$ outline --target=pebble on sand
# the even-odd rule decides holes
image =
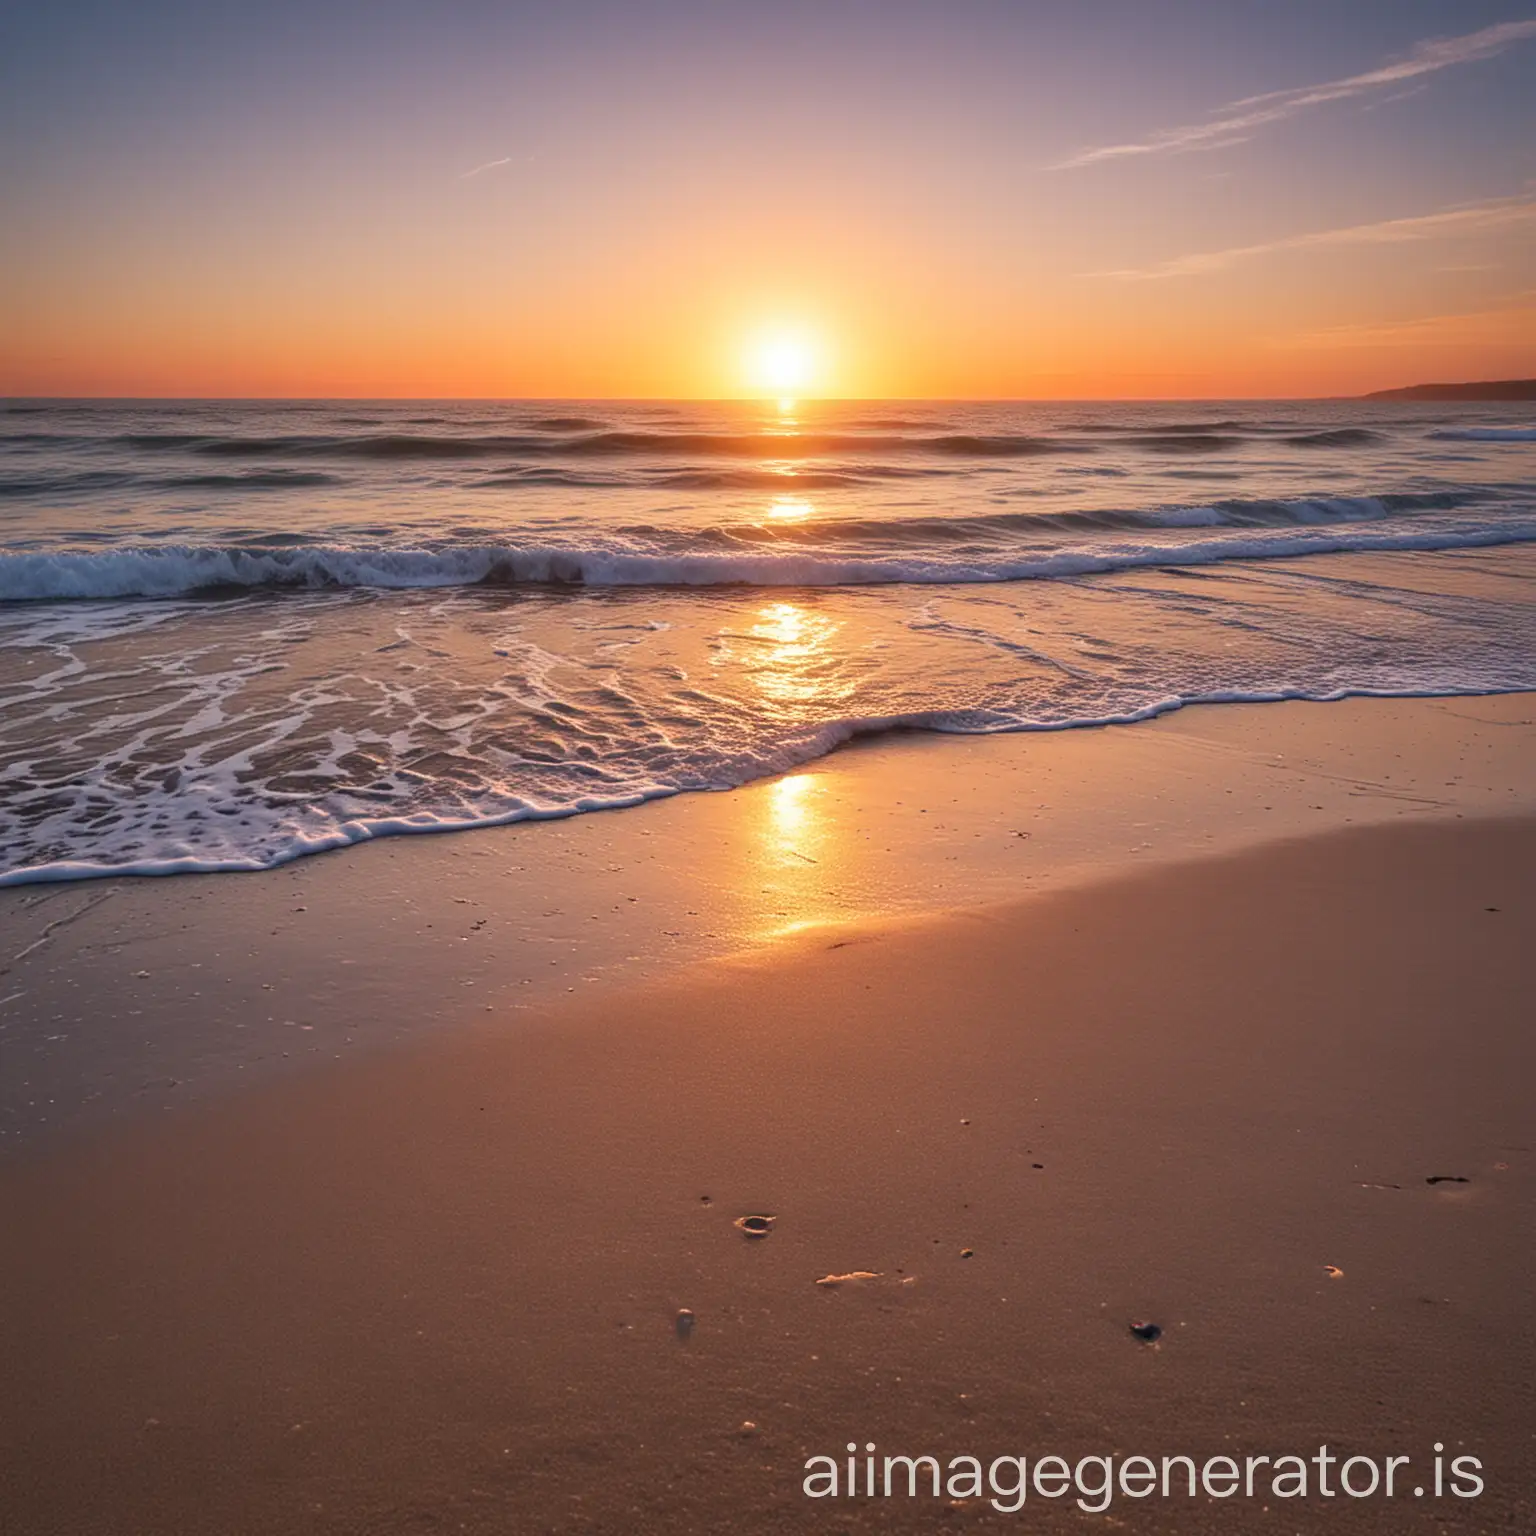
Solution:
[[[1160,1338],[1163,1331],[1160,1325],[1149,1321],[1134,1322],[1129,1325],[1131,1332],[1137,1337],[1145,1342],[1152,1343]]]
[[[684,1308],[678,1311],[675,1318],[675,1329],[679,1339],[685,1341],[690,1337],[696,1321],[694,1313],[690,1309]]]

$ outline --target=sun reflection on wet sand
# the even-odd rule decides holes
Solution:
[[[767,923],[760,936],[782,938],[837,919],[839,912],[825,884],[836,861],[835,826],[827,816],[820,773],[794,772],[771,783],[763,800],[759,868],[771,884],[763,889]]]
[[[812,812],[808,796],[814,785],[815,775],[811,773],[798,773],[781,778],[770,786],[770,817],[774,830],[780,838],[792,840],[812,825]]]

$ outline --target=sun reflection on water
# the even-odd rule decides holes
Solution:
[[[749,679],[766,699],[804,718],[809,711],[844,699],[853,684],[841,674],[840,655],[832,644],[842,627],[840,622],[818,611],[790,601],[779,601],[761,608],[745,633],[753,648],[741,652]]]
[[[768,509],[768,516],[775,521],[805,521],[814,515],[814,505],[808,500],[796,497],[776,497]]]

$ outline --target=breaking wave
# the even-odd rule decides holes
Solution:
[[[140,597],[159,598],[201,593],[293,588],[419,588],[529,584],[601,587],[817,587],[904,583],[993,583],[1170,566],[1369,550],[1443,550],[1536,540],[1536,507],[1525,515],[1437,516],[1458,507],[1457,495],[1438,494],[1232,502],[1120,512],[1041,514],[1010,513],[950,519],[850,519],[803,527],[750,524],[689,530],[642,527],[620,529],[586,543],[481,542],[429,546],[293,544],[275,548],[262,537],[238,544],[162,546],[0,554],[0,602]],[[1118,539],[1070,537],[1091,531],[1145,535]]]

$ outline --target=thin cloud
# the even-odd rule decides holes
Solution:
[[[1382,322],[1341,325],[1277,340],[1272,344],[1283,349],[1458,345],[1507,342],[1522,334],[1536,335],[1536,293],[1527,292],[1512,295],[1504,305],[1480,310],[1446,313]]]
[[[514,157],[508,156],[487,162],[461,174],[458,179],[469,179],[482,173],[511,163]]]
[[[1255,129],[1286,119],[1311,107],[1360,95],[1456,66],[1490,58],[1520,42],[1536,36],[1536,19],[1496,24],[1459,37],[1421,41],[1406,59],[1339,80],[1239,99],[1217,109],[1219,115],[1209,121],[1156,132],[1142,141],[1089,148],[1049,168],[1065,170],[1122,158],[1217,149],[1243,140]]]
[[[1145,268],[1121,269],[1081,274],[1085,276],[1125,280],[1149,280],[1203,275],[1230,267],[1238,262],[1274,252],[1360,245],[1392,244],[1489,234],[1536,221],[1536,200],[1527,193],[1454,208],[1434,213],[1284,237],[1272,241],[1183,256]]]

